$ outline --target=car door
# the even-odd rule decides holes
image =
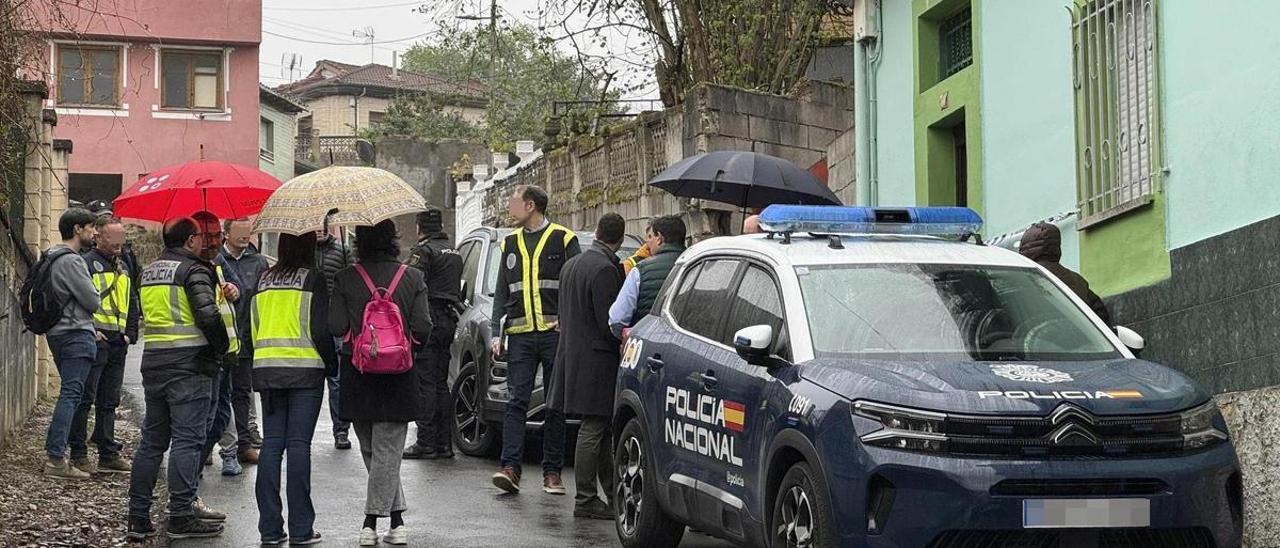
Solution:
[[[683,277],[663,316],[670,329],[664,341],[658,344],[643,366],[652,366],[657,359],[663,372],[660,385],[655,386],[650,401],[650,414],[650,438],[662,456],[657,467],[660,480],[672,483],[671,512],[694,524],[705,527],[719,523],[698,510],[708,506],[698,500],[706,494],[706,489],[699,489],[697,478],[715,470],[722,474],[739,459],[724,443],[732,433],[725,427],[715,371],[732,353],[716,340],[721,329],[731,288],[743,264],[740,259],[728,257],[711,257],[692,264]]]
[[[720,474],[705,473],[697,479],[724,491],[712,499],[718,506],[704,513],[722,518],[720,525],[727,535],[744,537],[744,522],[760,521],[766,518],[753,510],[763,507],[763,488],[765,478],[758,476],[762,466],[763,448],[768,446],[772,430],[771,425],[786,408],[789,391],[780,383],[776,383],[767,368],[748,363],[734,351],[725,361],[712,367],[717,377],[727,427],[734,432],[731,446],[741,465],[728,468]],[[760,325],[772,327],[775,342],[770,353],[790,362],[791,352],[781,291],[771,268],[762,262],[752,262],[746,264],[733,290],[732,303],[718,341],[727,348],[733,348],[735,334],[743,328]],[[740,413],[731,410],[741,409]]]

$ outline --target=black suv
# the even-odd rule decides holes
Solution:
[[[491,358],[488,342],[491,338],[490,319],[501,256],[501,240],[512,230],[484,227],[472,231],[458,241],[457,248],[463,259],[463,293],[465,310],[460,318],[451,349],[450,382],[454,404],[454,420],[453,435],[455,444],[463,454],[475,456],[492,456],[500,445],[500,434],[508,398],[506,362],[502,355],[496,360]],[[545,405],[542,375],[536,377],[527,420],[531,431],[541,430]],[[637,236],[627,235],[618,254],[620,259],[632,255],[643,243]],[[577,235],[584,250],[593,243],[592,231],[578,231]]]

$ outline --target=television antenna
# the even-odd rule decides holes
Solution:
[[[362,29],[353,30],[353,37],[366,39],[368,44],[370,45],[371,63],[375,63],[375,45],[376,47],[374,30],[371,26],[367,26]]]

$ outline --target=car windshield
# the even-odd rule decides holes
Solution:
[[[1055,285],[1036,269],[926,264],[893,264],[889,265],[844,265],[797,268],[815,352],[820,357],[856,357],[872,359],[994,361],[1013,360],[1091,360],[1120,358],[1118,351],[1088,317]]]

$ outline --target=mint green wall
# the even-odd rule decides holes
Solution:
[[[914,137],[914,102],[912,14],[912,2],[890,1],[882,3],[882,54],[877,73],[878,155],[879,204],[899,206],[916,204]]]
[[[980,84],[982,97],[984,192],[984,215],[989,236],[1014,231],[1040,220],[1075,208],[1074,121],[1071,69],[1070,15],[1060,4],[1019,0],[985,0],[974,4],[981,12],[982,29],[975,31],[975,39],[981,40],[982,59]],[[1079,247],[1074,218],[1063,225],[1063,263],[1074,269],[1079,265]]]
[[[1276,52],[1280,50],[1280,36],[1274,25],[1280,18],[1280,3],[1273,0],[1239,0],[1227,2],[1160,2],[1164,105],[1162,109],[1166,156],[1170,171],[1166,179],[1169,247],[1177,248],[1280,213],[1280,97],[1280,67]]]

